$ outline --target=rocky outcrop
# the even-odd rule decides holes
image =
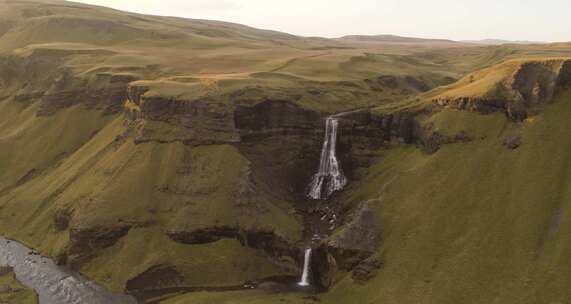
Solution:
[[[415,118],[418,113],[404,111],[392,113],[377,113],[367,110],[363,110],[340,115],[341,132],[348,136],[360,136],[374,138],[384,141],[386,143],[394,143],[413,144],[418,141],[420,134],[420,126]]]
[[[456,97],[452,98],[441,98],[433,99],[433,102],[441,106],[460,110],[464,110],[473,112],[477,112],[485,114],[501,111],[503,112],[508,111],[507,106],[505,101],[497,99],[480,98],[466,97]]]
[[[72,212],[67,209],[59,209],[55,211],[54,220],[54,226],[57,231],[63,231],[67,229],[69,227],[71,219],[71,213]]]
[[[184,280],[184,276],[178,271],[175,266],[169,265],[155,265],[130,280],[126,282],[125,291],[129,294],[136,294],[147,289],[151,286],[155,288],[174,286],[180,286]]]
[[[234,115],[236,128],[238,128],[243,138],[258,136],[298,134],[312,132],[317,128],[321,127],[319,124],[321,115],[316,112],[304,109],[287,100],[273,100],[269,99],[252,106],[242,105],[237,105]]]
[[[313,278],[312,282],[317,285],[318,289],[325,291],[329,289],[334,283],[335,277],[339,269],[335,258],[329,251],[327,246],[322,245],[313,251],[311,263],[312,276]]]
[[[176,231],[176,230],[168,232],[168,235],[172,240],[180,243],[196,245],[197,244],[205,244],[215,242],[222,239],[227,238],[239,238],[240,234],[239,229],[234,227],[206,227],[208,228],[194,230],[190,231]]]
[[[182,142],[189,145],[196,145],[230,143],[235,143],[240,140],[238,132],[234,125],[233,107],[219,98],[205,96],[194,99],[155,93],[148,94],[151,89],[148,85],[139,83],[132,83],[126,91],[127,104],[125,106],[125,113],[131,124],[132,128],[136,130],[135,143],[142,143],[151,141],[164,142]]]
[[[339,131],[338,147],[339,155],[343,164],[345,173],[353,180],[353,171],[358,168],[363,168],[369,166],[374,159],[382,152],[382,147],[388,147],[392,145],[405,144],[419,144],[421,136],[421,128],[416,119],[417,113],[405,111],[390,113],[377,113],[372,110],[361,110],[338,115],[340,124]]]
[[[368,203],[364,203],[359,207],[348,217],[346,222],[341,229],[332,236],[327,242],[328,249],[335,258],[340,269],[347,270],[352,269],[375,252],[381,241],[380,228],[380,222],[372,208]]]
[[[359,284],[363,284],[375,277],[380,269],[382,268],[383,264],[377,257],[371,257],[361,262],[353,269],[352,274],[352,278],[355,282]]]
[[[5,55],[0,58],[0,88],[6,96],[2,96],[3,98],[12,97],[16,101],[25,104],[29,104],[39,101],[53,83],[55,79],[59,77],[59,66],[65,61],[61,58],[53,58],[33,52],[27,56]]]
[[[81,103],[89,108],[103,110],[105,114],[113,114],[121,111],[125,100],[127,87],[130,82],[137,80],[140,76],[136,73],[117,71],[107,68],[84,72],[79,72],[66,64],[77,56],[106,55],[113,55],[113,52],[102,50],[63,50],[44,48],[32,48],[19,55],[11,55],[0,58],[0,89],[12,96],[15,101],[26,104],[40,102],[40,108],[37,115],[44,116],[51,115],[62,109]]]
[[[541,110],[544,105],[550,103],[557,92],[567,87],[571,84],[571,60],[552,59],[554,60],[536,61],[528,61],[520,64],[517,70],[509,77],[495,84],[495,89],[479,97],[459,96],[448,96],[444,94],[439,97],[432,99],[433,103],[445,107],[482,113],[503,112],[514,121],[521,121]]]
[[[64,108],[80,103],[92,108],[104,110],[105,114],[112,114],[120,112],[123,108],[123,104],[127,97],[127,87],[130,82],[137,80],[136,75],[117,73],[97,73],[86,78],[74,76],[72,72],[68,69],[63,69],[58,77],[53,84],[43,95],[41,99],[41,107],[38,115],[50,115]]]
[[[553,97],[557,83],[557,79],[559,75],[561,68],[560,64],[551,65],[550,63],[540,62],[529,62],[522,65],[514,77],[511,88],[515,93],[515,99],[523,102],[530,107],[536,104],[549,102]]]
[[[511,150],[514,150],[518,148],[522,145],[522,137],[521,133],[517,132],[513,132],[508,134],[504,137],[503,142],[504,146]]]
[[[143,85],[136,85],[132,84],[134,85],[129,85],[127,89],[127,99],[133,103],[137,106],[140,106],[142,96],[150,90],[151,89],[147,86]],[[138,115],[135,111],[134,115]],[[133,120],[137,117],[132,117]]]
[[[421,145],[423,149],[426,153],[431,154],[437,152],[442,146],[447,144],[464,143],[471,142],[473,139],[464,132],[461,132],[457,134],[452,136],[448,135],[444,135],[439,132],[430,130],[425,128],[425,132],[421,139]]]
[[[96,255],[98,251],[113,245],[121,238],[127,234],[131,228],[131,226],[127,224],[116,224],[112,225],[86,228],[70,228],[70,246],[66,254],[67,264],[76,269]]]
[[[270,257],[277,258],[285,256],[296,259],[300,250],[296,248],[293,243],[276,234],[272,231],[261,230],[246,230],[235,227],[209,227],[201,229],[191,230],[172,230],[167,232],[168,236],[174,241],[185,244],[193,245],[211,243],[223,239],[237,239],[243,245],[266,252]]]
[[[562,66],[557,80],[557,89],[562,90],[560,89],[570,88],[571,86],[571,60],[567,60]]]
[[[523,101],[519,100],[512,100],[497,98],[484,98],[462,97],[457,97],[455,98],[444,98],[434,99],[433,102],[440,106],[454,109],[480,113],[484,114],[488,114],[496,112],[503,112],[511,119],[515,121],[524,121],[528,116],[528,111],[529,109]]]
[[[311,262],[311,275],[313,283],[319,291],[327,291],[335,282],[335,277],[339,270],[343,271],[352,272],[355,281],[363,282],[375,276],[382,263],[372,256],[379,246],[381,241],[379,223],[375,213],[371,208],[368,203],[364,203],[357,208],[347,217],[342,225],[338,228],[337,232],[324,241],[319,245],[313,248]]]

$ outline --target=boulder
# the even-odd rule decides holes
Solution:
[[[372,257],[365,260],[360,263],[353,269],[352,274],[352,278],[356,283],[361,284],[365,283],[371,279],[371,278],[375,277],[377,273],[381,268],[383,264],[377,257]]]

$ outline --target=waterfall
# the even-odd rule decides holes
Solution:
[[[309,187],[309,191],[308,196],[314,200],[327,199],[333,192],[341,190],[346,185],[347,181],[340,168],[336,153],[336,149],[338,125],[338,118],[331,116],[326,119],[325,136],[322,148],[318,172],[314,175]]]
[[[304,264],[303,271],[300,282],[297,284],[300,286],[309,286],[309,273],[310,261],[312,249],[310,248],[309,248],[305,250]]]

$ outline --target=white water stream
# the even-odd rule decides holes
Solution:
[[[334,192],[342,190],[348,182],[340,167],[336,152],[339,121],[337,116],[331,116],[326,119],[325,130],[325,135],[322,147],[319,165],[317,173],[315,173],[309,186],[308,197],[315,200],[321,200],[329,198]],[[303,271],[300,281],[298,283],[299,286],[309,286],[310,264],[312,249],[308,247],[305,251]]]
[[[347,180],[342,171],[339,164],[336,153],[336,149],[339,121],[335,116],[331,116],[326,119],[325,137],[322,148],[319,166],[317,173],[314,175],[309,187],[308,196],[315,200],[327,199],[330,195],[336,191],[342,190],[347,183]]]
[[[303,271],[301,278],[301,279],[298,283],[299,286],[308,286],[310,285],[309,278],[309,270],[311,255],[312,250],[313,249],[309,248],[305,250],[304,264]]]

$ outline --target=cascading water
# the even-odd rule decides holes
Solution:
[[[318,172],[314,175],[309,187],[308,196],[314,200],[327,199],[332,193],[343,189],[347,182],[346,178],[343,174],[336,155],[336,149],[338,125],[339,121],[335,116],[331,116],[326,119],[325,137],[322,148],[320,162]]]
[[[312,250],[313,249],[309,248],[305,250],[304,263],[303,272],[301,278],[301,279],[298,283],[299,286],[308,286],[310,285],[309,280],[309,268]]]
[[[317,172],[313,177],[308,189],[308,197],[315,200],[324,200],[328,198],[335,192],[343,189],[348,182],[341,169],[337,158],[336,151],[339,121],[338,116],[331,116],[326,119],[324,143],[322,147],[319,165]],[[312,251],[311,246],[305,250],[303,272],[300,280],[298,283],[299,286],[309,286],[310,263]],[[328,230],[334,229],[336,217],[334,213],[328,212],[319,216],[319,222],[327,221]],[[309,230],[313,230],[311,242],[316,244],[320,240],[322,235],[320,229],[313,227]],[[315,225],[318,227],[322,225]]]

